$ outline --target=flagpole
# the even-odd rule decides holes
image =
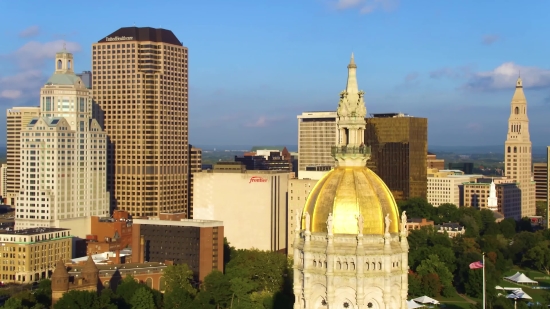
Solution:
[[[482,308],[485,309],[486,305],[486,296],[485,291],[486,293],[486,289],[485,284],[486,286],[485,277],[485,256],[483,252],[482,257],[483,275],[483,304]]]

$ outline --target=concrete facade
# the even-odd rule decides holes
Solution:
[[[21,131],[20,184],[19,193],[16,199],[15,228],[20,229],[39,227],[68,227],[64,222],[72,226],[73,221],[88,221],[89,216],[107,216],[109,212],[109,195],[106,189],[106,136],[99,124],[92,116],[92,101],[91,92],[74,73],[74,62],[73,55],[65,50],[56,53],[55,70],[41,90],[39,117],[33,118]],[[90,231],[82,228],[83,224],[77,223],[72,235],[84,237]]]
[[[521,206],[521,192],[517,183],[504,177],[499,179],[479,178],[474,182],[464,183],[464,207],[475,207],[482,210],[484,208],[493,210],[489,206],[489,199],[491,188],[491,183],[494,181],[496,189],[497,201],[498,205],[497,212],[502,214],[506,218],[512,218],[519,221],[522,217]]]
[[[16,202],[16,198],[19,193],[20,185],[21,135],[22,128],[26,127],[32,119],[39,116],[40,107],[14,107],[7,110],[6,118],[7,148],[7,163],[6,196],[3,196],[6,204],[11,205],[15,208]]]
[[[290,173],[277,171],[245,170],[239,162],[229,162],[233,164],[216,164],[213,171],[205,171],[194,175],[194,219],[219,220],[224,222],[225,234],[230,244],[238,249],[255,249],[274,251],[285,251],[287,243],[287,192]]]
[[[28,283],[42,279],[50,278],[52,272],[55,268],[56,261],[60,258],[67,260],[71,258],[72,252],[72,240],[71,231],[67,229],[53,228],[36,228],[6,232],[0,233],[0,255],[1,259],[0,280],[3,283]]]
[[[427,173],[428,175],[427,180],[428,178],[427,201],[435,207],[437,207],[442,204],[448,203],[456,205],[458,207],[463,206],[463,183],[469,182],[483,175],[464,175],[462,171],[450,170],[446,170],[428,169]]]
[[[300,215],[303,209],[309,195],[311,191],[314,187],[318,180],[316,179],[290,179],[288,183],[289,184],[288,193],[288,215],[287,219],[288,225],[287,233],[288,245],[287,244],[288,252],[289,257],[293,255],[293,243],[294,235],[296,228],[296,222],[295,217]]]
[[[505,143],[505,175],[510,179],[516,182],[521,193],[521,212],[520,217],[534,216],[536,214],[535,197],[536,186],[533,180],[532,165],[532,144],[530,140],[529,129],[529,120],[527,114],[527,101],[524,92],[521,78],[518,78],[510,106],[510,116],[508,122],[508,131]]]

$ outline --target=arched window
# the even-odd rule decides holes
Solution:
[[[517,153],[517,147],[514,147],[514,153]]]
[[[146,284],[149,288],[153,288],[153,282],[152,278],[147,278],[146,280]]]
[[[382,268],[382,263],[380,262],[378,263],[379,267],[378,269],[381,270]]]
[[[507,150],[508,153],[512,152],[511,151],[511,147],[509,146]]]
[[[71,69],[71,64],[72,66],[70,59],[68,62],[68,67],[66,68]]]
[[[515,107],[514,112],[515,114],[519,114],[519,107]]]
[[[368,272],[370,264],[368,261],[366,264],[366,269]]]
[[[57,69],[61,70],[62,68],[62,60],[58,60],[57,63]]]

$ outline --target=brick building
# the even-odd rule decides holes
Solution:
[[[86,254],[89,255],[105,252],[121,250],[131,245],[132,235],[132,221],[128,213],[129,212],[114,210],[112,217],[103,217],[91,216],[91,234],[86,236],[87,247]]]
[[[132,227],[132,260],[142,263],[155,262],[181,264],[186,263],[193,272],[196,280],[202,281],[212,270],[216,269],[223,272],[224,250],[224,229],[223,222],[210,220],[184,219],[185,213],[178,214],[162,214],[158,217],[152,217],[148,219],[134,219]]]

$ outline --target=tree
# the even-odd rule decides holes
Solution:
[[[547,275],[550,274],[550,250],[547,244],[542,243],[538,245],[529,249],[523,257],[522,261],[529,263],[535,268],[546,273]]]
[[[210,303],[214,304],[223,308],[227,307],[231,300],[232,294],[231,288],[231,284],[228,279],[223,273],[217,270],[215,270],[205,277],[205,278],[201,288],[201,293],[205,293],[210,298]]]
[[[177,285],[164,293],[164,304],[165,308],[182,309],[190,309],[194,308],[192,304],[194,298],[189,294],[188,290],[184,289],[181,285]]]
[[[516,233],[516,221],[511,218],[507,218],[505,219],[499,223],[500,229],[503,235],[507,238],[512,238]]]
[[[422,296],[422,292],[421,279],[417,274],[413,274],[409,273],[408,276],[408,295],[410,296],[417,297]]]
[[[101,309],[99,299],[96,292],[90,291],[71,290],[63,295],[54,305],[54,309]]]
[[[448,296],[452,292],[453,288],[452,282],[453,276],[452,274],[444,263],[440,261],[439,257],[435,254],[431,254],[427,259],[423,260],[417,268],[417,273],[423,277],[432,274],[437,274],[443,290],[444,296]],[[431,280],[433,281],[433,277]]]
[[[438,222],[435,222],[439,224],[447,222],[458,222],[460,217],[460,213],[458,208],[456,205],[448,203],[444,203],[437,207],[437,214]]]
[[[136,290],[130,302],[131,306],[132,304],[132,309],[155,309],[155,304],[152,293],[144,287],[140,287],[140,288]]]
[[[51,288],[51,280],[47,279],[46,279],[39,281],[38,285],[34,293],[37,303],[44,305],[48,307],[51,306],[51,301],[52,301],[51,297],[52,293]]]
[[[179,264],[175,265],[171,265],[165,268],[164,273],[163,271],[166,284],[166,290],[169,291],[169,289],[179,286],[183,289],[187,290],[190,295],[192,296],[196,295],[197,291],[193,287],[191,283],[193,279],[193,271],[189,269],[188,264]]]
[[[131,303],[132,298],[136,290],[137,290],[142,286],[131,275],[127,275],[117,287],[115,292],[117,296],[121,299],[122,304],[121,305],[122,308],[129,308]]]
[[[437,219],[436,213],[436,209],[423,198],[412,198],[406,201],[399,202],[398,205],[401,211],[407,211],[407,216],[410,218],[425,218],[431,220]]]
[[[15,309],[25,309],[29,308],[29,309],[36,305],[37,303],[35,296],[29,291],[24,291],[14,295],[7,300],[4,305],[4,308]],[[49,305],[51,304],[46,304]]]
[[[548,206],[546,201],[537,201],[536,204],[536,214],[537,216],[541,216],[545,218],[547,218]]]
[[[435,297],[440,296],[442,288],[442,285],[439,276],[435,273],[429,273],[431,274],[426,274],[421,277],[421,282],[422,292],[428,296]]]

